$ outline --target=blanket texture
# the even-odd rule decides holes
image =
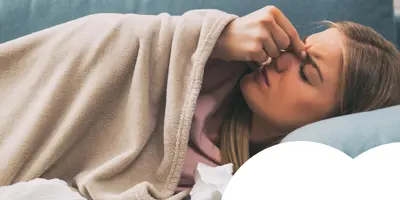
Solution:
[[[181,16],[172,16],[165,13],[156,16],[129,14],[95,14],[47,29],[0,45],[0,186],[41,178],[49,179],[56,178],[62,179],[88,199],[103,199],[107,200],[120,199],[180,199],[187,195],[187,191],[178,194],[174,194],[180,175],[183,160],[187,147],[188,137],[197,99],[202,83],[203,70],[215,44],[224,27],[231,21],[238,17],[216,10],[193,10]]]

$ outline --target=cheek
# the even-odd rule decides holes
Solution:
[[[253,77],[253,73],[252,73],[243,77],[240,81],[240,87],[242,94],[244,97],[248,105],[251,109],[253,112],[262,109],[261,107],[265,102],[265,91],[261,90],[258,83],[254,81]]]
[[[306,98],[300,95],[291,94],[286,96],[285,95],[286,99],[277,99],[271,100],[269,106],[265,110],[265,119],[269,121],[276,126],[284,130],[290,130],[298,128],[305,125],[322,119],[326,112],[323,105],[317,104]]]
[[[329,102],[318,99],[312,95],[302,94],[297,93],[284,96],[287,98],[282,100],[276,99],[275,105],[270,107],[270,116],[276,124],[276,126],[284,127],[293,129],[298,128],[307,124],[315,122],[324,119],[329,114],[332,109],[332,105]]]
[[[253,79],[251,74],[247,75],[241,79],[240,83],[242,93],[249,107],[254,113],[275,126],[284,129],[294,129],[302,126],[322,119],[330,109],[332,107],[332,103],[320,97],[320,95],[316,89],[302,82],[295,71],[289,71],[275,79],[274,82],[275,87],[272,87],[267,90],[262,90],[259,86]]]
[[[268,98],[268,102],[270,101],[277,106],[281,107],[285,107],[287,106],[292,107],[296,104],[301,102],[305,99],[310,95],[309,90],[310,90],[310,86],[303,82],[299,77],[298,72],[296,68],[293,68],[289,71],[285,72],[279,77],[272,77],[274,80],[274,84],[278,86],[273,88],[269,91]]]
[[[281,118],[277,116],[282,112],[287,114],[287,110],[292,110],[296,107],[295,105],[300,102],[303,98],[304,83],[301,83],[295,72],[291,70],[281,74],[271,72],[269,77],[271,82],[272,87],[265,90],[266,89],[261,88],[259,84],[253,80],[253,74],[249,74],[242,78],[240,84],[242,93],[244,96],[248,105],[252,110],[252,111],[261,116],[265,116],[266,117],[270,115],[276,116],[275,118]]]
[[[285,129],[294,129],[302,126],[322,119],[330,109],[332,104],[325,100],[326,99],[319,98],[319,94],[317,89],[303,82],[294,73],[282,78],[280,85],[280,87],[270,91],[265,100],[265,105],[263,110],[265,119],[268,120],[276,126]]]

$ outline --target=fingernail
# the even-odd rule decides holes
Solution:
[[[306,58],[306,53],[303,49],[303,51],[301,51],[301,54],[302,58]]]

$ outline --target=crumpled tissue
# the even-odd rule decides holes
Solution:
[[[0,187],[0,199],[3,200],[86,200],[86,198],[82,197],[79,193],[73,190],[68,186],[66,182],[58,179],[53,179],[49,180],[39,178],[26,182],[21,182],[13,184],[14,185]]]
[[[232,177],[233,169],[233,164],[227,164],[222,166],[212,167],[202,163],[199,163],[194,174],[195,184],[190,192],[191,200],[221,200],[224,191],[228,183]]]

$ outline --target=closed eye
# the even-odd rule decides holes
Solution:
[[[307,63],[303,62],[300,64],[299,70],[299,74],[302,80],[306,83],[310,84],[309,80],[305,73],[305,64]]]
[[[318,74],[321,81],[322,82],[324,82],[324,78],[321,71],[319,66],[314,61],[308,52],[306,52],[307,56],[306,54],[306,61],[311,64],[312,67],[315,68]],[[307,35],[303,40],[303,41],[306,45],[306,41],[308,37]],[[303,67],[304,69],[304,66]]]

